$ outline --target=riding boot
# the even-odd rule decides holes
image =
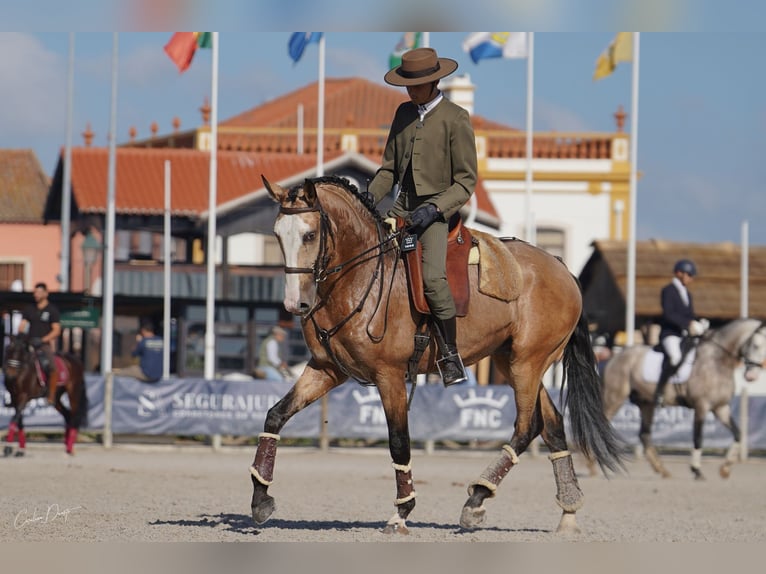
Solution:
[[[55,369],[51,369],[47,376],[48,392],[47,396],[47,400],[49,404],[54,404],[55,402],[58,383],[58,371]]]
[[[664,361],[663,364],[661,374],[655,390],[654,401],[655,406],[660,407],[664,406],[664,390],[671,376],[672,376],[676,369],[669,361]]]
[[[445,386],[461,383],[467,380],[467,375],[461,358],[457,350],[456,337],[456,317],[454,316],[448,319],[440,319],[434,316],[433,319],[438,332],[437,340],[439,343],[442,358],[437,361],[437,366],[442,377],[443,382]]]

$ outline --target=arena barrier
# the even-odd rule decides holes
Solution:
[[[238,381],[190,379],[169,379],[153,384],[141,383],[132,378],[114,377],[111,431],[115,434],[202,436],[224,435],[255,436],[262,431],[268,409],[278,401],[289,388],[288,384],[263,381]],[[437,440],[509,440],[516,416],[513,390],[506,386],[456,386],[445,388],[439,384],[425,384],[417,387],[409,414],[411,438],[416,441]],[[319,438],[324,424],[327,438],[386,439],[388,435],[383,411],[376,388],[347,383],[333,390],[328,397],[325,416],[318,401],[289,421],[280,434],[287,438]],[[689,408],[672,407],[658,410],[655,416],[653,435],[655,444],[670,447],[689,448],[691,444],[693,413]],[[748,396],[748,444],[750,449],[766,449],[766,395]],[[87,431],[102,431],[105,424],[105,385],[103,376],[89,374],[86,378],[89,402]],[[25,413],[25,427],[30,428],[63,428],[63,419],[43,398],[31,402]],[[638,445],[639,413],[637,407],[626,403],[611,422],[628,445]],[[709,448],[727,448],[731,441],[730,433],[709,412],[704,429],[704,447]],[[1,406],[0,411],[0,428],[6,428],[13,413],[11,407]],[[740,421],[740,400],[738,394],[732,401],[733,416]],[[553,388],[550,393],[555,403],[559,404],[559,392]]]

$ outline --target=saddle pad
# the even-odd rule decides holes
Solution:
[[[502,240],[491,235],[477,230],[472,230],[472,234],[475,240],[478,240],[479,260],[479,293],[507,302],[513,301],[519,297],[523,287],[523,278],[521,266]]]
[[[55,353],[54,358],[55,369],[59,375],[57,383],[59,387],[66,385],[69,379],[69,372],[66,361],[59,355]],[[47,384],[47,378],[44,371],[40,365],[39,360],[35,360],[35,367],[41,386]]]
[[[450,230],[448,237],[447,258],[447,279],[456,306],[457,316],[464,317],[468,311],[470,295],[470,283],[468,273],[468,260],[472,245],[471,232],[458,221],[454,228]],[[415,309],[420,313],[426,315],[430,314],[430,309],[424,294],[422,263],[422,248],[419,240],[416,249],[405,254],[405,265],[409,282],[409,289]]]
[[[664,354],[653,349],[649,349],[645,355],[642,364],[642,375],[645,381],[656,383],[659,380],[662,368],[662,364],[664,359]],[[668,381],[673,384],[678,384],[687,382],[689,378],[696,354],[696,349],[691,349],[676,373]]]

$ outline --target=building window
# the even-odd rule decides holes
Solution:
[[[264,258],[263,265],[283,265],[284,261],[277,237],[267,235],[268,236],[264,236],[263,250],[264,254]]]
[[[548,227],[538,227],[536,234],[537,246],[543,249],[554,256],[564,259],[565,255],[565,233],[563,229]]]
[[[23,285],[25,267],[24,263],[9,262],[0,263],[0,291],[11,291],[13,282],[17,280],[21,281]]]

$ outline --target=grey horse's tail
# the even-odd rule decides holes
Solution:
[[[582,312],[575,330],[565,349],[563,363],[565,380],[567,387],[565,395],[565,408],[568,407],[572,439],[585,456],[596,460],[605,474],[608,469],[614,472],[624,469],[624,445],[615,432],[611,424],[605,415],[603,406],[602,385],[598,375],[588,329],[587,319]]]

